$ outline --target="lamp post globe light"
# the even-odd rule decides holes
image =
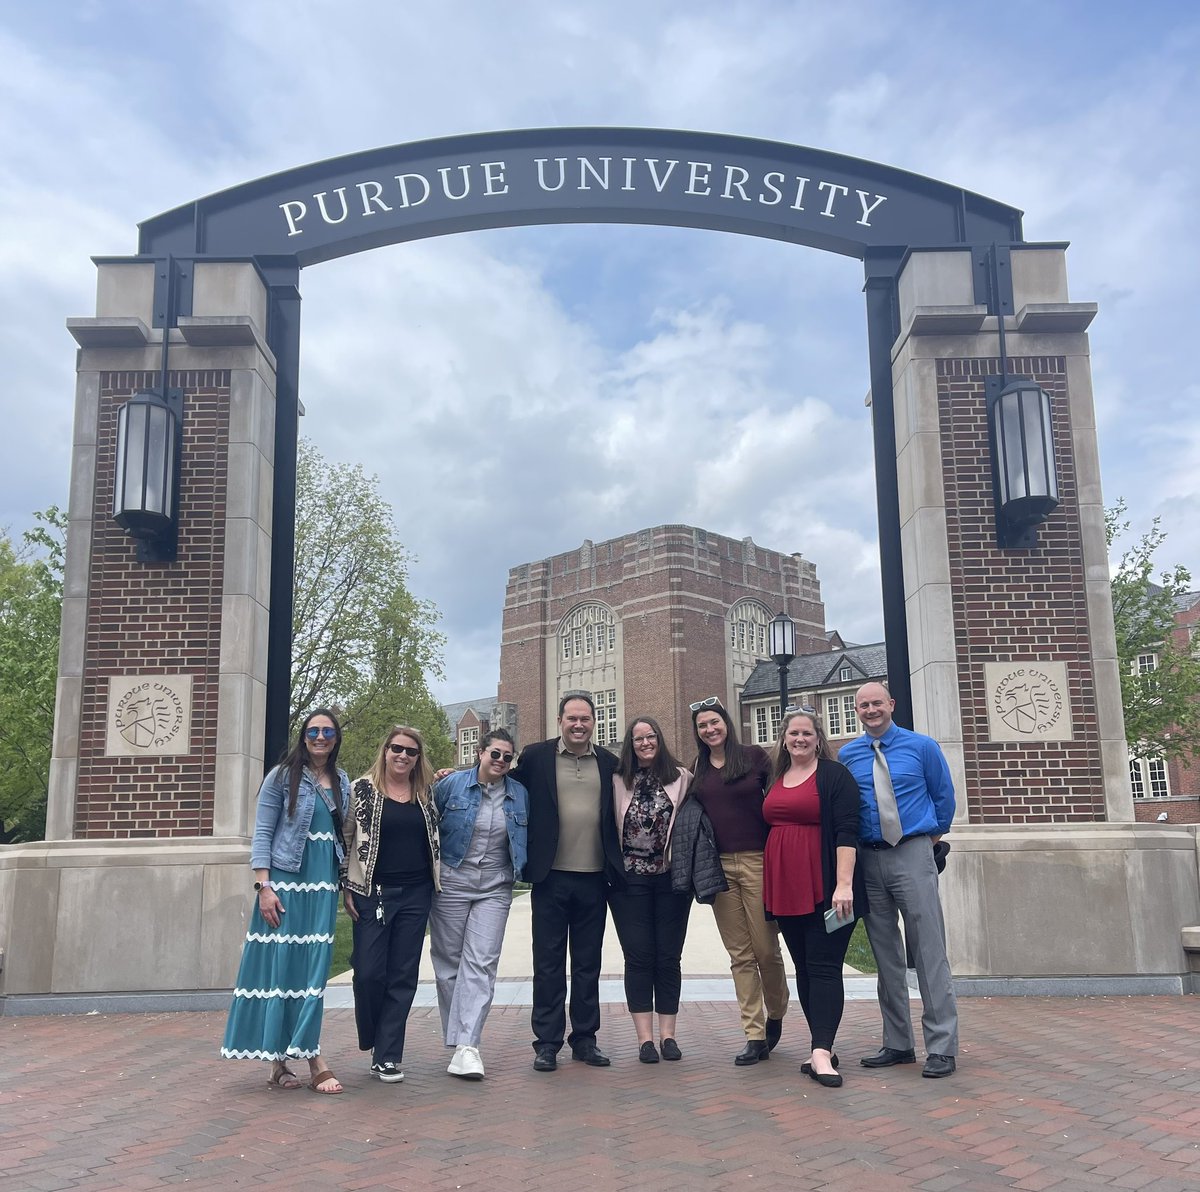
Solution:
[[[780,696],[780,708],[781,718],[788,704],[788,666],[796,656],[796,626],[794,620],[781,610],[769,625],[769,652],[771,658],[779,668]]]
[[[138,392],[118,410],[112,518],[137,542],[137,558],[143,562],[174,562],[177,554],[179,471],[182,437],[182,396],[176,389],[165,396],[155,392]]]

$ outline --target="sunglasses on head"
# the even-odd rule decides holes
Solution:
[[[703,709],[721,706],[719,696],[712,696],[700,701],[689,704],[689,710],[694,713]]]
[[[498,749],[489,749],[488,755],[492,761],[496,762],[501,761],[505,764],[509,764],[513,760],[514,754],[511,752],[503,752]]]
[[[387,744],[387,751],[395,755],[405,755],[415,758],[420,755],[420,748],[392,743]]]
[[[815,708],[805,705],[789,705],[784,710],[784,715],[799,714],[803,714],[813,716],[817,714]]]
[[[336,739],[337,730],[330,726],[322,726],[320,727],[310,727],[305,730],[305,735],[308,740],[315,741],[321,738],[328,740]]]

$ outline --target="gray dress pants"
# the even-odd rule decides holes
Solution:
[[[958,1016],[946,950],[944,918],[938,890],[938,877],[929,836],[906,839],[894,848],[876,850],[862,845],[857,856],[862,867],[870,910],[865,918],[867,934],[878,966],[878,995],[883,1021],[883,1046],[899,1050],[913,1049],[914,1041],[908,994],[905,946],[899,928],[898,915],[902,915],[908,944],[914,958],[923,1008],[922,1023],[926,1054],[956,1056],[958,1051]]]
[[[430,948],[445,1044],[450,1048],[462,1045],[479,1046],[484,1024],[493,999],[500,952],[512,900],[513,876],[511,868],[483,868],[465,861],[457,869],[441,864],[441,891],[435,894],[430,919]]]

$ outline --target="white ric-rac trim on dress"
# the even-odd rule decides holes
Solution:
[[[330,832],[320,832],[316,833],[308,832],[307,839],[311,841],[334,841],[336,837]]]
[[[285,1053],[276,1053],[258,1050],[233,1050],[222,1046],[220,1050],[221,1058],[240,1059],[251,1059],[277,1061],[284,1061],[288,1059],[311,1059],[320,1055],[320,1050],[306,1050],[290,1049]]]
[[[323,999],[325,989],[311,988],[304,990],[284,990],[277,988],[270,990],[235,988],[234,997],[257,998],[263,999],[270,998],[300,999],[310,997]]]
[[[272,888],[277,891],[305,892],[326,891],[338,891],[340,886],[330,882],[272,882]]]
[[[274,944],[288,944],[335,943],[335,935],[317,933],[305,935],[281,935],[257,933],[247,933],[246,940],[256,942]]]

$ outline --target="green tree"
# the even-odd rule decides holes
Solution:
[[[44,838],[56,684],[63,583],[63,538],[67,519],[56,506],[35,515],[40,524],[24,533],[22,546],[16,548],[7,533],[0,537],[0,746],[7,762],[0,772],[0,842],[40,840]]]
[[[1172,639],[1177,598],[1191,591],[1191,574],[1182,564],[1161,571],[1156,581],[1154,556],[1167,537],[1156,517],[1148,531],[1123,553],[1111,582],[1118,662],[1120,667],[1125,728],[1131,756],[1138,758],[1169,758],[1192,754],[1200,750],[1200,662],[1188,644],[1178,645]],[[1105,511],[1107,540],[1110,547],[1130,530],[1124,501]],[[1156,669],[1138,674],[1138,658],[1144,655],[1157,655]]]
[[[353,776],[368,768],[387,729],[398,722],[421,729],[435,764],[447,762],[453,751],[445,718],[428,687],[428,677],[442,678],[444,637],[437,629],[438,613],[431,602],[414,598],[407,586],[410,556],[398,541],[391,507],[379,492],[378,477],[368,477],[360,465],[328,463],[312,443],[302,439],[298,457],[291,709],[293,735],[306,711],[321,704],[337,708],[345,731],[339,762]]]

